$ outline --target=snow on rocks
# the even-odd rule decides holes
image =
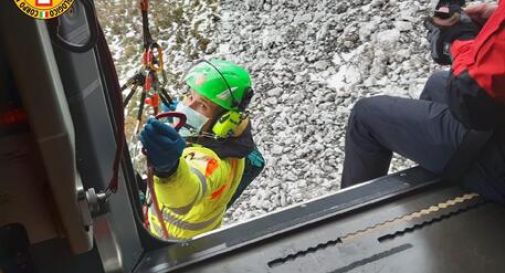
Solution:
[[[224,223],[247,219],[244,214],[235,214],[234,210],[252,212],[247,216],[254,217],[294,203],[308,200],[338,189],[341,174],[347,117],[355,101],[361,97],[383,94],[417,97],[428,74],[433,68],[424,39],[424,30],[419,26],[427,9],[428,1],[389,1],[385,0],[363,1],[259,1],[264,4],[251,5],[232,0],[221,1],[220,14],[227,18],[247,18],[255,23],[255,27],[244,32],[248,25],[243,19],[234,20],[235,28],[216,33],[213,38],[218,44],[225,43],[233,49],[245,44],[246,48],[241,52],[217,51],[211,56],[229,58],[248,67],[252,72],[257,96],[253,101],[251,109],[255,123],[255,139],[267,162],[265,170],[249,187],[228,213]],[[269,202],[260,201],[250,202],[257,189],[270,189]],[[414,164],[396,156],[390,169],[396,171]],[[239,35],[248,39],[225,41],[220,37]],[[421,64],[421,72],[416,65]],[[272,182],[276,187],[269,187]]]
[[[225,58],[245,66],[252,74],[255,93],[250,109],[253,119],[254,138],[266,161],[265,169],[228,211],[224,220],[225,224],[241,221],[297,203],[309,200],[338,190],[340,186],[347,119],[353,105],[359,98],[382,94],[394,95],[414,98],[418,96],[427,77],[436,67],[430,59],[422,22],[428,11],[429,0],[367,0],[345,1],[321,0],[308,1],[292,0],[216,0],[186,1],[167,0],[155,2],[162,6],[151,11],[153,36],[166,46],[167,68],[172,74],[168,89],[175,93],[178,89],[177,79],[198,58]],[[125,75],[136,69],[141,48],[141,26],[139,18],[120,19],[118,14],[113,21],[107,20],[104,25],[120,74]],[[390,171],[398,171],[414,164],[395,155]],[[97,7],[122,3],[125,1],[96,0]],[[126,51],[133,52],[127,59],[123,56]]]

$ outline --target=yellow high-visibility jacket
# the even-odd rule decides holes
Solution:
[[[234,194],[241,180],[244,170],[245,158],[231,158],[221,159],[210,149],[203,147],[186,147],[181,156],[177,170],[168,178],[154,177],[154,189],[158,202],[170,239],[186,240],[205,232],[218,228],[221,224],[228,203]],[[153,205],[150,205],[148,215],[150,231],[159,237],[163,238],[163,232]]]

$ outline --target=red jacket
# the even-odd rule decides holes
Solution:
[[[469,128],[486,130],[500,127],[504,129],[505,119],[505,1],[501,1],[497,9],[488,20],[474,40],[464,41],[455,41],[451,47],[451,53],[453,57],[452,74],[449,84],[449,105],[451,110],[459,120]]]

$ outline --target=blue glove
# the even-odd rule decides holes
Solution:
[[[178,102],[178,100],[174,99],[173,98],[172,103],[168,104],[168,105],[162,102],[161,105],[162,112],[176,111],[174,110],[176,109]]]
[[[150,118],[147,122],[143,130],[140,134],[140,140],[146,150],[148,158],[153,165],[157,176],[167,177],[173,173],[177,168],[180,157],[186,145],[184,140],[175,129],[161,122],[154,118]]]

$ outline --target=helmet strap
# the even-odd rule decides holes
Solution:
[[[244,91],[244,95],[242,100],[238,105],[237,107],[240,112],[244,112],[247,108],[251,101],[253,96],[254,96],[254,92],[252,88],[248,88]]]

